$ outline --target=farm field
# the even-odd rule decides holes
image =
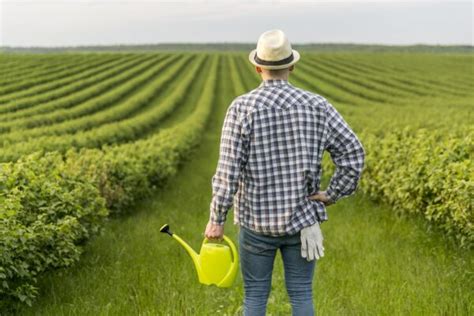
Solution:
[[[220,131],[226,109],[234,97],[258,87],[260,80],[243,53],[142,52],[138,53],[0,54],[0,307],[11,313],[43,315],[186,315],[233,314],[239,313],[243,292],[240,274],[233,288],[227,290],[199,285],[190,257],[173,241],[158,232],[164,222],[195,247],[199,246],[208,217],[210,197],[210,181],[217,163]],[[317,263],[314,285],[316,310],[323,315],[393,315],[404,314],[437,315],[468,315],[474,312],[473,248],[474,240],[473,213],[474,171],[472,159],[474,148],[474,56],[469,54],[387,53],[309,53],[303,53],[290,78],[290,83],[322,95],[334,105],[360,137],[367,151],[367,162],[358,193],[329,207],[329,221],[322,225],[327,255]],[[284,288],[282,265],[278,257],[268,311],[273,315],[287,315],[290,309]],[[232,226],[232,211],[226,225],[226,234],[237,242],[238,229]],[[324,167],[325,183],[334,169],[327,155]]]

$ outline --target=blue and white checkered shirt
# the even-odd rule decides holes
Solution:
[[[220,154],[215,175],[212,178],[212,200],[210,206],[210,219],[212,223],[222,225],[225,221],[229,209],[234,205],[234,224],[238,224],[265,235],[276,236],[291,235],[316,222],[326,221],[328,217],[324,203],[307,198],[320,190],[321,162],[324,150],[329,152],[336,168],[327,190],[330,199],[335,202],[342,197],[352,194],[356,189],[364,164],[365,152],[360,141],[339,113],[324,97],[296,87],[283,79],[269,79],[264,81],[255,89],[234,99],[228,109],[223,125],[220,143]]]

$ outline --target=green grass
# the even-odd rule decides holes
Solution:
[[[27,315],[239,315],[243,298],[243,286],[240,273],[232,289],[222,289],[199,284],[191,259],[176,241],[158,232],[162,224],[169,223],[173,231],[185,239],[198,251],[208,218],[211,193],[211,179],[217,163],[220,132],[225,112],[235,93],[221,66],[218,84],[218,101],[200,145],[174,178],[152,198],[142,202],[124,216],[112,220],[106,225],[104,233],[87,244],[81,261],[74,268],[49,272],[40,281],[40,296],[32,308],[20,307],[19,314]],[[435,231],[427,234],[424,221],[414,218],[406,219],[397,217],[388,207],[368,201],[359,193],[328,208],[329,220],[322,225],[325,240],[326,256],[317,263],[314,281],[314,302],[319,315],[469,315],[474,313],[473,253],[455,249]],[[284,285],[283,266],[279,254],[273,274],[272,290],[268,306],[268,315],[289,315],[290,307]],[[238,230],[232,223],[232,212],[226,224],[226,233],[237,243]]]

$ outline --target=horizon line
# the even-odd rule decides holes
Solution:
[[[219,42],[167,42],[145,43],[122,43],[100,44],[84,44],[70,45],[54,46],[42,45],[24,46],[4,45],[0,45],[0,48],[70,48],[93,47],[125,46],[146,46],[169,45],[251,45],[256,46],[256,44],[252,42],[233,42],[221,41]],[[377,43],[375,42],[371,43],[349,42],[296,42],[291,44],[294,46],[323,45],[342,45],[365,46],[377,46],[398,47],[421,46],[448,46],[452,47],[455,46],[474,47],[474,43],[451,43],[447,44],[439,43],[413,43],[405,44]]]

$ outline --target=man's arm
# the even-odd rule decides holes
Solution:
[[[365,153],[363,146],[355,134],[343,118],[331,104],[327,101],[327,116],[329,129],[327,141],[325,149],[329,152],[333,162],[336,166],[336,169],[327,188],[326,193],[329,198],[330,203],[334,203],[342,197],[347,196],[353,193],[357,187],[364,165]]]
[[[223,225],[226,219],[227,214],[233,203],[233,199],[238,187],[238,181],[241,170],[246,161],[247,150],[246,149],[245,134],[243,131],[242,123],[239,119],[236,106],[237,104],[234,100],[228,109],[225,117],[221,135],[219,159],[216,172],[212,178],[212,188],[213,192],[210,207],[210,223],[217,225]]]

